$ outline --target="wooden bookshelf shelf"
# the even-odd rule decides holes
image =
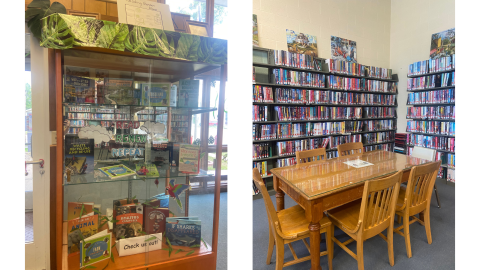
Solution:
[[[413,78],[432,75],[438,74],[452,72],[456,70],[454,69],[450,69],[450,70],[435,72],[429,73],[418,75],[412,75],[406,77],[408,78]]]

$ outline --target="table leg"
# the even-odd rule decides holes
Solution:
[[[279,187],[279,179],[274,175],[273,177],[274,189],[276,192],[276,196],[275,194],[277,206],[277,211],[283,210],[284,208],[284,198],[285,194]]]
[[[321,240],[320,227],[321,229],[320,221],[323,216],[323,203],[321,199],[314,201],[309,201],[305,208],[305,214],[307,219],[310,223],[309,226],[310,244],[311,266],[311,270],[321,270],[320,261],[320,244]]]

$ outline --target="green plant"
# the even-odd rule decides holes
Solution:
[[[64,5],[58,2],[54,2],[54,3],[50,5],[50,0],[34,0],[27,6],[27,10],[25,12],[25,20],[31,32],[36,38],[41,39],[41,30],[42,26],[41,19],[56,13],[66,14],[66,9]]]

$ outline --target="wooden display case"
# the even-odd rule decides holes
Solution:
[[[165,144],[184,143],[189,140],[176,141],[178,137],[172,129],[172,123],[182,119],[188,134],[190,130],[192,115],[217,111],[219,119],[217,133],[215,183],[212,209],[199,211],[191,207],[189,191],[178,197],[182,205],[179,212],[171,207],[173,201],[169,199],[169,208],[170,216],[198,216],[201,221],[202,240],[199,246],[186,247],[174,245],[162,238],[162,250],[149,251],[147,246],[144,251],[138,254],[120,257],[115,245],[111,250],[111,258],[92,264],[96,269],[215,269],[218,243],[218,237],[222,148],[226,70],[226,40],[214,45],[225,50],[225,56],[216,62],[199,57],[194,61],[179,58],[174,54],[163,56],[155,56],[92,46],[75,45],[71,48],[44,43],[43,47],[53,48],[49,58],[51,84],[55,97],[55,124],[57,135],[57,145],[51,147],[53,180],[51,184],[51,220],[52,234],[51,239],[52,269],[85,269],[80,267],[80,255],[69,251],[69,234],[73,231],[68,227],[67,214],[68,202],[93,202],[99,210],[99,219],[107,215],[107,208],[113,208],[113,200],[124,199],[139,200],[139,203],[149,202],[150,198],[166,192],[166,188],[172,179],[176,180],[175,184],[188,184],[196,177],[204,177],[208,174],[204,171],[192,174],[182,173],[163,158],[156,160],[153,153],[158,150],[156,141],[159,137]],[[173,84],[183,79],[190,79],[210,71],[217,71],[220,75],[220,92],[218,108],[170,106],[172,104],[154,105],[150,95],[143,101],[143,91],[140,101],[127,102],[117,96],[116,103],[105,104],[107,100],[113,100],[114,92],[99,99],[100,87],[106,78],[128,80],[133,83],[132,89],[141,89],[142,85]],[[109,140],[100,142],[94,139],[93,164],[89,163],[83,173],[65,170],[65,141],[80,139],[79,131],[69,129],[90,126],[108,127],[110,119],[114,123],[122,120],[139,122],[140,128],[129,127],[119,129],[117,125],[111,131]],[[158,166],[159,176],[153,177],[134,175],[116,179],[111,179],[99,173],[99,169],[112,164],[122,164],[133,170],[139,161],[147,163],[162,161]],[[95,91],[86,91],[89,95],[95,93],[95,97],[89,101],[80,99],[65,101],[65,88],[67,76],[74,76],[92,80]],[[130,144],[126,146],[115,142],[116,134],[139,134],[146,135],[146,142],[139,146]],[[143,147],[144,151],[140,156],[118,158],[113,157],[112,150],[118,147]],[[141,127],[148,121],[165,124],[165,130],[142,133]],[[76,112],[89,113],[86,123],[70,126],[70,121],[83,120],[68,115]],[[191,36],[204,46],[209,46],[219,40],[203,37],[208,40],[181,32],[181,38]],[[108,223],[99,223],[98,232],[107,229],[112,233],[112,244],[115,243],[115,231],[109,228]],[[178,117],[172,121],[177,111],[182,111],[183,117]],[[89,107],[89,112],[74,107]],[[83,69],[87,74],[77,73]],[[141,236],[146,229],[142,227]],[[120,89],[123,98],[124,89]],[[169,246],[174,249],[169,253]],[[177,34],[167,33],[173,37]],[[199,100],[203,100],[200,93]]]

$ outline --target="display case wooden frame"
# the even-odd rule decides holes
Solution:
[[[218,111],[218,118],[217,141],[220,142],[216,147],[216,161],[214,198],[213,221],[213,230],[211,246],[201,252],[196,252],[192,255],[176,257],[172,255],[172,259],[148,265],[145,264],[145,259],[142,260],[142,255],[134,255],[120,258],[115,256],[115,263],[110,262],[109,266],[104,269],[173,269],[215,269],[218,245],[218,238],[220,199],[221,162],[224,114],[225,84],[227,71],[226,64],[220,65],[208,64],[208,67],[197,70],[196,74],[189,73],[180,75],[183,77],[189,78],[215,68],[220,68],[220,89]],[[55,233],[51,237],[51,251],[53,260],[51,264],[53,269],[69,269],[66,251],[64,242],[64,229],[65,223],[63,219],[64,199],[63,172],[64,139],[63,120],[63,63],[62,50],[55,49],[51,58],[50,58],[53,74],[50,74],[51,82],[55,89],[55,101],[51,100],[51,105],[55,104],[55,123],[57,134],[57,142],[56,147],[52,147],[52,153],[56,156],[55,167],[52,166],[52,174],[55,178],[51,180],[51,185],[52,196],[50,201],[52,202],[51,213],[52,217],[50,226]],[[198,63],[179,59],[149,56],[100,48],[77,47],[69,50],[82,50],[122,56],[131,56],[156,60],[162,60],[172,62],[192,63],[192,65]],[[162,250],[154,251],[156,255],[168,255],[168,251]],[[205,249],[203,245],[200,249]]]

